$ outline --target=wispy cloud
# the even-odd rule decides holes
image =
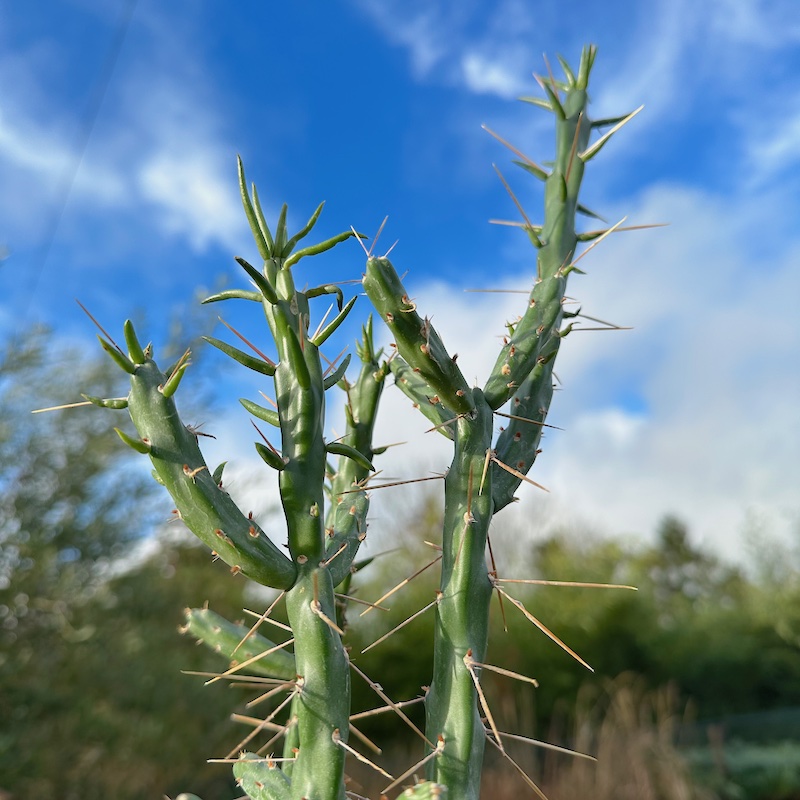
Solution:
[[[235,152],[220,121],[223,106],[203,76],[203,67],[188,56],[188,49],[172,34],[168,41],[146,40],[141,47],[156,51],[152,59],[139,59],[134,66],[115,75],[113,96],[107,98],[69,193],[70,212],[98,216],[123,213],[139,220],[157,235],[180,237],[194,250],[203,250],[213,243],[229,248],[241,238],[244,226],[233,181]],[[0,104],[0,171],[5,189],[0,195],[4,221],[18,236],[41,236],[43,221],[51,217],[54,204],[63,202],[68,180],[80,154],[75,142],[82,106],[68,105],[56,93],[31,100],[25,92],[8,91]],[[37,79],[37,70],[51,69],[46,60],[8,58],[0,64],[0,78],[5,86],[37,84],[41,95],[47,82]],[[168,54],[159,47],[169,45],[169,57],[181,67],[171,69],[167,79],[158,64]],[[151,33],[159,28],[150,18],[146,29]]]
[[[665,231],[618,234],[587,258],[590,276],[576,278],[571,289],[587,313],[636,327],[631,332],[571,334],[565,341],[557,370],[563,388],[554,399],[551,421],[567,430],[548,432],[533,478],[551,488],[550,496],[526,486],[521,489],[520,516],[537,519],[548,529],[577,521],[608,532],[652,533],[662,515],[675,512],[691,523],[697,535],[720,551],[738,551],[740,536],[752,514],[767,514],[774,531],[787,535],[799,524],[800,508],[791,476],[800,446],[796,397],[800,397],[800,377],[792,365],[800,348],[800,336],[791,304],[800,291],[800,277],[789,245],[777,261],[758,261],[740,250],[724,232],[753,217],[750,202],[731,208],[703,192],[666,186],[653,188],[642,200],[640,213],[645,218],[672,221]],[[519,295],[457,295],[450,286],[417,283],[412,272],[406,280],[422,313],[434,313],[434,321],[450,351],[457,351],[467,379],[483,383],[494,361],[503,321],[513,317]],[[408,400],[390,391],[378,436],[410,439],[405,451],[390,451],[381,462],[392,475],[415,470],[445,470],[450,451],[437,434],[422,434],[426,424],[412,418]],[[532,276],[522,273],[502,285],[526,288]],[[760,203],[779,202],[779,198],[761,198]],[[402,249],[395,258],[402,269]]]

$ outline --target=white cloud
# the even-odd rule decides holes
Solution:
[[[462,57],[461,66],[465,85],[472,91],[479,94],[493,94],[510,99],[518,96],[524,92],[529,82],[520,80],[520,70],[510,69],[508,65],[500,61],[495,60],[474,52],[468,52]]]
[[[564,387],[554,398],[551,421],[567,430],[549,432],[532,477],[552,489],[550,496],[523,485],[518,519],[535,519],[546,529],[578,520],[602,531],[650,534],[664,514],[675,513],[687,520],[697,537],[719,551],[743,558],[740,536],[753,513],[766,515],[775,532],[788,535],[800,522],[800,507],[792,478],[800,451],[800,377],[794,365],[800,348],[800,334],[791,302],[800,294],[800,275],[794,266],[799,248],[784,251],[779,260],[757,261],[728,235],[752,217],[754,205],[770,206],[778,200],[764,196],[732,207],[700,192],[665,186],[651,190],[643,199],[640,214],[645,219],[671,220],[671,227],[662,231],[618,234],[585,259],[590,276],[576,278],[570,291],[580,296],[587,313],[636,326],[631,332],[573,334],[565,340],[556,370]],[[503,322],[519,307],[519,295],[459,295],[450,285],[417,283],[412,272],[405,281],[422,313],[430,313],[450,352],[457,351],[466,378],[484,381],[494,361]],[[436,434],[422,434],[429,424],[412,416],[409,402],[395,388],[387,391],[379,437],[408,438],[411,444],[381,457],[381,466],[391,474],[410,477],[421,471],[447,469],[450,445]],[[521,274],[507,285],[524,288],[532,276]],[[625,399],[630,393],[642,398],[644,408],[632,408]]]

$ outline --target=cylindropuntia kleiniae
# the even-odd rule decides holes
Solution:
[[[224,464],[210,472],[199,449],[196,434],[181,422],[172,398],[188,366],[188,353],[164,373],[156,365],[149,346],[143,349],[129,321],[125,325],[126,352],[101,336],[101,345],[132,380],[127,398],[87,400],[107,408],[128,408],[139,437],[118,433],[126,444],[152,458],[156,478],[167,487],[185,524],[237,573],[284,592],[292,635],[293,654],[246,627],[232,625],[203,610],[188,613],[187,630],[242,667],[245,663],[276,680],[290,711],[286,725],[275,724],[273,712],[231,755],[251,741],[255,733],[273,726],[284,739],[283,758],[263,758],[243,750],[233,766],[237,781],[253,800],[344,799],[344,760],[349,728],[349,659],[341,641],[343,617],[333,588],[349,584],[360,543],[364,540],[369,502],[365,486],[373,467],[372,429],[388,366],[374,350],[371,320],[356,350],[363,364],[356,382],[347,382],[347,359],[323,371],[319,348],[348,315],[356,298],[344,305],[341,289],[331,284],[299,292],[290,268],[302,258],[324,252],[354,234],[348,231],[313,247],[294,249],[316,224],[321,205],[303,229],[290,239],[283,205],[273,237],[262,212],[255,186],[249,194],[240,162],[239,177],[243,204],[264,266],[260,270],[237,258],[254,288],[221,292],[206,302],[240,299],[261,302],[279,355],[276,363],[247,342],[254,355],[212,337],[206,340],[246,367],[274,380],[276,401],[274,410],[244,399],[241,404],[255,417],[281,430],[279,448],[265,437],[255,445],[262,460],[279,474],[280,495],[288,529],[289,558],[275,546],[251,517],[242,513],[221,486]],[[591,122],[586,112],[588,80],[595,56],[594,46],[583,50],[577,76],[562,59],[565,80],[539,79],[547,98],[522,98],[555,114],[557,155],[549,172],[517,151],[520,167],[545,183],[544,224],[521,224],[538,252],[537,275],[524,313],[512,324],[484,388],[470,387],[429,319],[420,317],[388,258],[368,255],[363,287],[393,335],[399,355],[388,362],[398,385],[454,444],[454,456],[446,477],[440,587],[437,594],[433,678],[425,703],[428,781],[410,787],[403,796],[478,798],[485,741],[505,750],[479,684],[488,644],[490,600],[495,589],[580,662],[586,664],[505,591],[486,553],[492,516],[511,502],[534,461],[553,392],[553,365],[561,343],[580,314],[563,308],[567,278],[576,268],[578,243],[600,238],[615,229],[578,233],[575,214],[588,213],[578,198],[585,165],[629,117]],[[347,392],[345,437],[327,444],[323,437],[326,390],[340,384]],[[309,299],[324,294],[335,294],[340,312],[328,325],[309,335]],[[610,125],[615,127],[590,144],[591,130]],[[493,422],[499,413],[508,422],[495,439]]]
[[[267,772],[258,796],[273,799],[309,797],[343,800],[345,747],[349,731],[349,661],[342,644],[334,588],[349,578],[358,549],[365,536],[368,496],[360,486],[372,469],[372,429],[386,371],[374,349],[370,323],[364,329],[358,351],[363,367],[356,381],[348,385],[347,432],[343,440],[325,442],[325,391],[345,381],[346,362],[323,369],[319,348],[347,317],[356,299],[344,304],[341,289],[330,284],[304,291],[296,289],[290,268],[302,258],[324,252],[354,235],[349,231],[302,250],[294,248],[312,229],[322,209],[321,204],[298,235],[288,237],[284,204],[273,236],[263,216],[255,186],[249,195],[240,161],[239,176],[243,203],[264,267],[259,271],[243,259],[236,259],[254,283],[254,289],[222,291],[205,302],[239,299],[261,302],[279,355],[276,363],[254,348],[254,356],[209,336],[207,340],[240,363],[273,380],[276,399],[274,410],[243,399],[244,407],[257,418],[280,429],[280,444],[276,447],[265,437],[255,445],[261,458],[278,473],[280,494],[288,531],[288,558],[265,534],[251,516],[243,514],[222,487],[223,465],[212,473],[204,461],[196,435],[180,420],[173,396],[188,366],[188,352],[173,368],[161,373],[149,348],[142,347],[129,321],[124,327],[127,352],[101,337],[103,348],[131,377],[128,398],[93,402],[106,407],[127,407],[140,438],[118,432],[125,443],[152,458],[155,476],[171,493],[180,519],[236,573],[243,574],[268,587],[284,591],[292,635],[293,655],[272,653],[261,670],[290,681],[291,710],[282,768],[267,769],[262,758],[237,766],[237,778],[249,787],[251,769],[256,787]],[[210,625],[201,612],[191,612],[187,626],[226,655],[235,650],[231,629],[219,620]],[[330,323],[311,334],[309,299],[323,294],[336,295],[339,312]],[[254,646],[271,649],[264,639],[244,642],[238,660],[252,659]],[[329,478],[331,503],[325,513],[325,477]],[[338,458],[338,467],[328,475],[330,457]]]

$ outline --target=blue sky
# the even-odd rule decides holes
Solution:
[[[587,169],[583,201],[612,221],[671,223],[669,228],[615,235],[584,260],[589,274],[570,285],[588,313],[636,328],[628,333],[580,333],[567,340],[557,371],[565,389],[554,400],[551,420],[568,430],[548,438],[534,477],[552,489],[551,496],[525,494],[517,515],[544,527],[576,520],[600,530],[647,534],[667,511],[684,516],[699,540],[743,558],[742,533],[760,527],[785,534],[798,531],[797,463],[800,459],[800,339],[795,302],[800,295],[800,147],[800,19],[795,0],[624,0],[603,4],[577,0],[567,13],[558,4],[520,0],[340,0],[288,3],[127,0],[41,0],[0,5],[0,244],[9,254],[0,264],[0,332],[45,320],[62,336],[91,342],[93,334],[73,299],[78,297],[115,331],[127,315],[146,313],[148,338],[163,339],[170,310],[223,279],[244,285],[231,256],[254,256],[235,186],[235,155],[240,153],[272,216],[285,200],[296,228],[324,198],[320,237],[354,226],[371,234],[388,214],[385,244],[400,240],[393,257],[423,311],[432,314],[451,351],[458,351],[467,376],[485,380],[504,320],[518,314],[515,295],[463,294],[465,287],[529,288],[535,256],[519,231],[486,223],[491,218],[515,218],[516,212],[491,168],[498,162],[533,218],[539,214],[540,194],[511,164],[509,154],[479,127],[485,123],[541,162],[552,152],[549,116],[514,99],[538,91],[530,73],[544,71],[543,53],[576,62],[583,43],[600,47],[592,82],[594,116],[616,115],[646,106]],[[413,443],[390,463],[395,474],[446,467],[448,456],[396,393],[389,393],[383,433]],[[329,256],[299,265],[299,283],[360,277],[364,257],[352,242]],[[250,465],[248,424],[238,411],[214,424],[232,438],[213,447]],[[82,157],[78,159],[120,22],[134,8]],[[226,307],[225,316],[247,331],[259,331],[258,320],[240,320]],[[255,393],[256,384],[227,385],[221,394]],[[361,320],[368,307],[364,297],[353,312]]]

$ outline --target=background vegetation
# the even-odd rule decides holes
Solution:
[[[232,619],[245,607],[263,609],[266,598],[165,524],[170,508],[109,433],[110,415],[76,412],[30,418],[30,409],[64,401],[78,385],[102,388],[109,379],[105,363],[56,345],[45,331],[34,331],[6,343],[0,359],[0,788],[15,800],[155,798],[190,790],[209,800],[236,797],[227,768],[204,763],[207,757],[224,755],[247,731],[229,719],[255,692],[218,685],[208,687],[180,670],[219,670],[218,658],[177,634],[184,606],[205,603]],[[551,799],[712,797],[785,800],[800,797],[800,585],[796,555],[768,540],[756,542],[748,569],[730,565],[693,545],[686,523],[666,518],[651,542],[570,531],[533,543],[514,530],[496,530],[492,536],[518,542],[512,560],[498,568],[502,577],[536,574],[541,578],[635,584],[639,592],[547,587],[514,587],[513,594],[596,669],[590,675],[506,604],[507,634],[498,620],[488,658],[541,681],[538,689],[498,676],[485,676],[489,699],[501,730],[512,728],[602,757],[599,765],[517,745],[513,755],[540,777]],[[353,657],[395,700],[417,697],[430,675],[429,651],[432,617],[424,615],[362,657],[365,644],[432,600],[434,585],[423,576],[393,598],[390,615],[349,613]],[[440,510],[422,496],[418,505],[392,538],[397,550],[360,575],[359,596],[374,601],[388,580],[402,578],[430,557],[421,541],[434,535]],[[384,747],[386,763],[406,758],[405,730],[386,715],[359,722],[359,729]],[[512,797],[528,790],[504,762],[487,769],[487,797]],[[379,705],[365,685],[353,685],[356,708]],[[354,765],[355,790],[376,794],[365,772]]]

